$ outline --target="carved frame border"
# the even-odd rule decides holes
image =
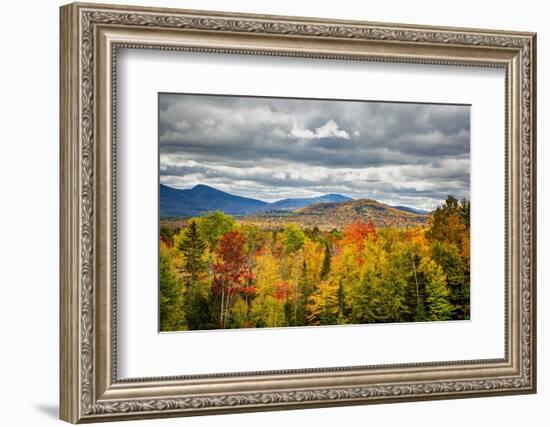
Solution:
[[[60,128],[61,142],[60,345],[61,418],[74,423],[79,422],[338,405],[388,402],[536,392],[535,287],[536,248],[535,121],[535,34],[328,20],[85,4],[71,4],[61,8],[61,43]],[[240,376],[222,374],[192,381],[212,388],[201,392],[175,393],[187,378],[138,379],[134,381],[117,381],[116,374],[116,300],[115,295],[106,295],[99,277],[116,270],[116,259],[107,267],[109,253],[102,253],[105,244],[116,249],[116,233],[105,235],[116,219],[116,185],[108,201],[99,187],[106,186],[101,177],[116,170],[116,154],[98,152],[102,136],[116,131],[116,75],[114,67],[117,47],[165,49],[342,59],[507,67],[507,99],[507,146],[518,153],[518,165],[508,165],[507,187],[518,204],[518,211],[507,222],[507,230],[512,230],[510,255],[517,263],[518,285],[507,289],[518,302],[507,307],[507,320],[519,338],[513,344],[507,328],[506,358],[502,360],[436,363],[374,367],[356,367],[349,375],[374,375],[375,380],[350,381],[346,387],[333,380],[347,368],[328,369],[333,377],[314,374],[325,370],[307,370],[270,373],[248,373],[249,381],[259,381],[259,376],[274,376],[274,387],[227,392],[224,387],[229,380],[237,390]],[[156,43],[141,43],[130,38],[114,42],[101,32],[136,29],[161,36],[173,31],[199,35],[197,39],[215,34],[233,41],[228,47],[212,45],[187,47],[157,39]],[[249,36],[258,39],[268,37],[288,44],[280,48],[256,49],[243,42]],[[303,386],[283,387],[279,381],[302,380]],[[434,380],[417,380],[415,376],[432,373],[440,375]],[[368,43],[377,53],[361,54],[362,42]],[[110,54],[110,62],[99,56],[101,43]],[[101,80],[101,71],[106,67],[112,78]],[[110,160],[111,170],[97,159],[101,156]],[[103,94],[109,92],[111,105],[105,107]],[[505,375],[496,372],[501,368],[514,368]],[[451,371],[448,379],[440,377],[445,368]],[[106,207],[113,214],[109,219],[102,214]],[[392,52],[393,46],[401,46],[401,52]],[[320,40],[323,46],[312,49]],[[443,56],[440,49],[450,49]]]

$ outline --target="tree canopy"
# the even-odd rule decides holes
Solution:
[[[358,221],[347,225],[341,230],[322,230],[317,227],[303,229],[292,222],[280,228],[265,228],[248,223],[242,224],[237,219],[218,211],[186,220],[186,225],[176,230],[160,230],[160,326],[163,331],[191,329],[242,328],[454,320],[470,318],[470,202],[449,196],[444,204],[431,213],[427,224],[410,227],[376,227],[372,221]]]

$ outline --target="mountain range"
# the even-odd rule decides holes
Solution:
[[[324,223],[338,225],[358,220],[372,219],[381,224],[408,223],[421,223],[425,221],[427,212],[404,206],[397,206],[393,207],[370,199],[363,199],[355,200],[341,194],[328,194],[316,197],[306,198],[289,198],[270,203],[250,198],[238,196],[204,185],[200,184],[190,189],[176,189],[160,183],[160,218],[182,218],[196,216],[212,211],[219,210],[231,215],[247,216],[257,222],[277,223],[283,221],[295,221],[304,225],[312,225]]]
[[[231,215],[242,215],[254,213],[267,209],[270,204],[259,200],[233,195],[205,185],[197,185],[191,189],[177,189],[160,184],[160,214],[161,218],[172,217],[185,217],[198,216],[206,212],[219,210]]]
[[[293,210],[319,203],[352,201],[351,198],[338,194],[330,194],[309,198],[289,198],[270,203],[254,199],[233,195],[205,185],[200,184],[190,189],[176,189],[160,183],[160,216],[164,218],[169,217],[185,217],[196,216],[211,211],[219,210],[231,215],[246,215],[266,211],[280,211]]]

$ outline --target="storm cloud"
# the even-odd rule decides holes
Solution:
[[[406,205],[422,209],[432,209],[441,203],[448,194],[469,198],[470,178],[470,106],[452,105],[249,97],[176,94],[159,94],[159,142],[161,183],[178,188],[190,188],[198,184],[204,184],[235,194],[270,201],[291,197],[308,197],[331,193],[339,193],[355,198],[372,198],[386,203]]]

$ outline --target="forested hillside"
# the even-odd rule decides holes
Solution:
[[[288,223],[294,223],[302,227],[315,227],[329,231],[333,229],[343,230],[349,224],[355,222],[372,222],[378,227],[407,227],[425,224],[428,219],[428,215],[404,211],[371,199],[360,199],[340,202],[319,203],[291,211],[268,211],[263,213],[251,215],[241,218],[241,222],[255,225],[265,228],[274,228],[281,227]]]
[[[374,206],[389,219],[385,223],[376,217],[354,216],[364,205],[353,206],[343,214],[336,209],[328,215],[338,216],[330,226],[316,223],[315,214],[319,208],[326,209],[332,203],[302,208],[297,215],[270,222],[233,217],[218,211],[198,217],[172,221],[168,226],[161,226],[160,247],[160,331],[351,324],[469,319],[470,312],[470,203],[449,196],[444,204],[428,216],[405,212],[369,200],[371,212]],[[404,224],[395,212],[413,219]],[[354,201],[334,205],[339,208]],[[301,221],[300,216],[312,220]]]

